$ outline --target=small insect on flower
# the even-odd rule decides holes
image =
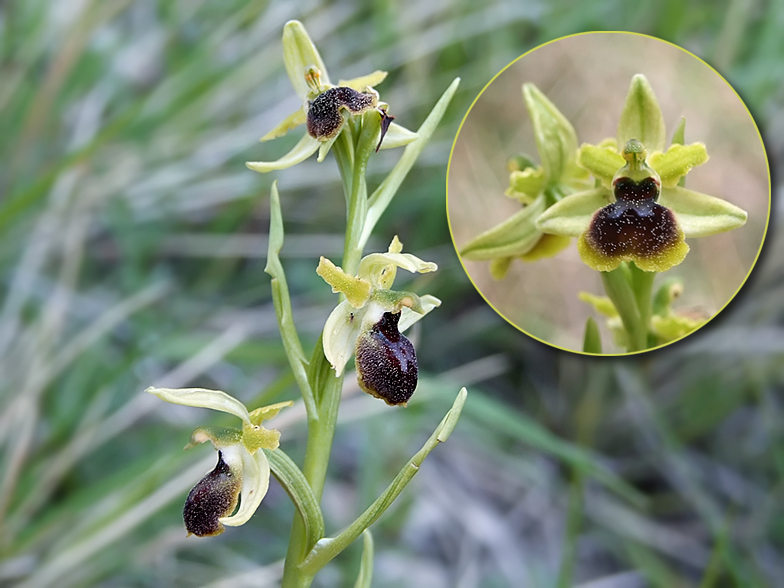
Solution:
[[[362,390],[385,401],[389,405],[405,405],[416,389],[418,377],[418,368],[415,350],[412,344],[398,329],[400,313],[385,312],[377,323],[368,331],[358,337],[355,351],[358,383]]]
[[[343,111],[347,111],[352,115],[359,115],[376,108],[382,117],[380,138],[376,151],[380,148],[383,139],[394,117],[387,114],[386,109],[378,106],[378,93],[371,88],[367,88],[365,92],[360,92],[350,87],[339,86],[330,88],[320,94],[310,103],[307,114],[307,125],[308,133],[314,138],[320,141],[325,141],[336,137],[342,128],[345,122]]]

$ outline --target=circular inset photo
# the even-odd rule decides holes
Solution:
[[[659,39],[631,33],[588,33],[555,40],[518,58],[493,78],[472,104],[454,140],[447,178],[447,209],[453,241],[466,272],[482,296],[504,318],[530,336],[561,349],[592,354],[628,354],[658,348],[690,335],[715,317],[737,293],[752,270],[762,248],[770,213],[770,178],[766,153],[757,126],[740,97],[716,71],[691,53]]]

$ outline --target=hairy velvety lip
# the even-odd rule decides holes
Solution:
[[[314,139],[323,140],[335,137],[342,127],[344,120],[340,111],[344,108],[355,115],[361,114],[370,110],[378,104],[378,95],[374,93],[367,93],[359,92],[350,87],[338,86],[329,89],[318,95],[311,103],[307,113],[307,126],[308,132]]]
[[[366,392],[385,401],[388,405],[405,405],[416,389],[418,377],[418,366],[414,347],[408,339],[398,331],[400,313],[385,312],[382,317],[370,330],[357,339],[356,354],[356,365],[359,385]]]

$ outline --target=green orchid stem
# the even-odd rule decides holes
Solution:
[[[643,350],[647,348],[648,326],[650,315],[650,303],[652,283],[656,273],[643,272],[635,267],[631,270],[628,263],[623,263],[620,267],[609,272],[601,272],[602,279],[606,293],[613,303],[619,314],[627,334],[627,351],[632,352]],[[636,272],[650,275],[638,279]]]
[[[348,125],[334,143],[332,150],[337,161],[348,202],[347,223],[342,269],[349,274],[356,274],[362,254],[363,247],[360,241],[367,211],[367,187],[365,175],[368,160],[375,147],[380,126],[380,118],[376,112],[369,112],[363,118],[363,123],[357,137]],[[308,414],[308,439],[303,468],[303,472],[316,500],[320,501],[327,473],[342,390],[343,376],[337,377],[324,355],[322,342],[319,338],[311,361],[309,378],[315,397],[316,412]],[[310,586],[316,570],[311,574],[305,573],[298,566],[314,546],[300,517],[295,515],[288,550],[284,566],[283,588],[305,588]]]

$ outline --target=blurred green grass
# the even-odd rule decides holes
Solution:
[[[275,485],[251,523],[213,540],[185,539],[179,512],[187,491],[215,459],[208,451],[179,451],[204,415],[163,405],[141,393],[148,384],[224,388],[252,404],[294,397],[295,387],[280,349],[264,266],[270,177],[252,174],[243,162],[280,155],[295,138],[259,145],[257,139],[297,106],[281,62],[280,31],[287,18],[303,19],[335,76],[348,77],[377,68],[391,71],[380,91],[401,124],[415,127],[454,76],[464,80],[439,132],[377,229],[376,250],[397,232],[409,250],[439,263],[439,274],[419,278],[409,287],[435,293],[445,301],[415,335],[424,378],[410,409],[395,412],[348,386],[324,500],[328,530],[342,527],[378,493],[428,434],[463,384],[471,393],[456,433],[428,461],[396,507],[375,526],[376,586],[776,586],[784,574],[782,384],[784,267],[774,254],[782,244],[773,234],[748,285],[708,331],[660,352],[617,361],[595,361],[554,351],[516,332],[485,306],[463,274],[449,240],[444,211],[444,179],[451,140],[468,105],[492,75],[523,52],[557,36],[587,30],[635,30],[675,42],[711,62],[737,88],[761,126],[773,166],[782,159],[782,74],[784,5],[778,0],[680,3],[459,1],[433,3],[101,1],[0,1],[0,557],[0,586],[276,586],[293,511],[284,492]],[[336,169],[311,160],[279,176],[287,235],[283,255],[303,339],[311,347],[335,299],[313,271],[318,255],[339,255],[345,219]],[[358,544],[324,571],[319,586],[348,586],[360,565]],[[284,448],[299,459],[305,444],[301,419],[283,414]],[[384,151],[371,164],[378,180],[397,155]],[[782,215],[774,203],[773,229]]]

